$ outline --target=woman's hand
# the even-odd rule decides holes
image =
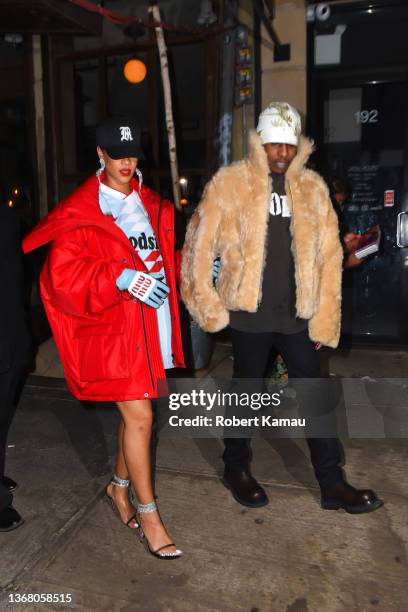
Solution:
[[[121,274],[116,281],[117,287],[121,290],[127,290],[132,296],[137,298],[144,303],[156,309],[162,306],[170,291],[167,285],[163,282],[164,276],[162,273],[150,274],[129,269],[125,269]]]

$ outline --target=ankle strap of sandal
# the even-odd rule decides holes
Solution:
[[[112,476],[111,483],[119,487],[129,487],[130,483],[130,480],[120,478],[115,474]]]
[[[138,513],[148,513],[157,511],[157,505],[155,501],[153,501],[147,504],[139,504],[137,508]]]

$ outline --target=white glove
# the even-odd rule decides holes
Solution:
[[[150,306],[157,309],[162,306],[170,291],[168,287],[163,281],[164,277],[162,273],[147,274],[148,273],[125,269],[118,278],[116,282],[117,287],[121,290],[127,290],[133,296]]]

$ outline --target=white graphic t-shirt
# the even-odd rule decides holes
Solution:
[[[139,256],[144,262],[149,273],[163,273],[163,282],[166,282],[162,256],[149,217],[141,200],[136,191],[132,191],[128,196],[101,183],[99,193],[99,201],[102,212],[114,216],[116,224],[126,235]],[[163,305],[156,310],[157,316],[163,365],[165,369],[174,367],[172,355],[172,334],[169,302],[167,298]]]

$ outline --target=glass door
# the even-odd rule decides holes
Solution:
[[[406,111],[408,99],[408,81],[358,83],[343,79],[318,86],[317,104],[314,110],[315,124],[312,133],[318,140],[318,166],[329,184],[344,184],[346,198],[338,207],[343,229],[360,235],[378,225],[382,234],[378,253],[368,256],[359,267],[345,270],[343,286],[343,335],[358,341],[365,340],[397,344],[408,343],[407,279],[408,269],[408,250],[397,246],[397,214],[408,209],[406,172],[408,157],[408,115]]]

